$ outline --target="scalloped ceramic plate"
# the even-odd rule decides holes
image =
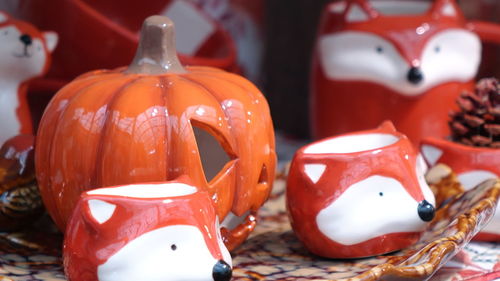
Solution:
[[[500,192],[500,182],[493,180],[486,182],[471,190],[455,197],[439,210],[436,217],[422,237],[419,243],[410,248],[392,254],[370,258],[346,261],[324,259],[310,255],[302,246],[291,231],[285,209],[284,191],[285,187],[284,179],[277,179],[272,197],[261,210],[261,220],[251,238],[233,253],[234,280],[328,280],[349,279],[354,281],[377,280],[427,280],[447,261],[460,251],[485,224],[492,215]],[[37,230],[31,232],[17,233],[0,233],[0,281],[11,280],[24,280],[59,281],[66,280],[63,274],[60,256],[61,235],[51,231],[42,233]],[[26,246],[21,247],[11,241],[17,241]],[[47,230],[47,223],[42,227]]]

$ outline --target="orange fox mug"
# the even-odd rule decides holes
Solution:
[[[326,8],[319,31],[312,70],[311,107],[312,130],[315,138],[322,138],[341,133],[372,128],[384,120],[391,120],[397,128],[416,144],[425,136],[443,137],[448,135],[447,112],[455,107],[454,102],[462,90],[471,90],[481,59],[481,41],[500,44],[500,26],[490,23],[466,21],[455,0],[420,1],[368,0],[346,0],[334,2]]]
[[[301,148],[295,155],[291,165],[287,185],[287,207],[294,231],[298,237],[312,253],[329,258],[356,258],[382,254],[404,248],[416,242],[429,221],[434,217],[434,196],[423,178],[424,162],[417,154],[407,137],[396,131],[391,122],[384,122],[379,128],[342,135],[321,140]]]

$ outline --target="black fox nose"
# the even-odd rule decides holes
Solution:
[[[416,85],[420,83],[424,78],[423,74],[420,68],[416,67],[412,67],[409,71],[407,77],[408,81],[411,83]]]
[[[212,276],[214,281],[228,281],[231,279],[232,275],[232,271],[230,266],[225,261],[221,260],[219,260],[215,265],[213,268],[213,272]]]
[[[24,34],[22,35],[21,35],[19,39],[26,45],[28,46],[32,44],[32,37],[30,35]]]
[[[418,214],[419,216],[422,220],[427,222],[432,220],[434,218],[435,214],[435,210],[433,206],[425,200],[424,200],[418,204]]]

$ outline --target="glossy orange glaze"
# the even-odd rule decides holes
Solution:
[[[347,134],[341,136],[348,136],[366,134],[391,134],[399,138],[395,143],[381,148],[349,153],[327,153],[321,154],[305,153],[306,149],[316,143],[304,147],[297,151],[292,162],[287,183],[287,207],[293,230],[306,247],[313,253],[324,257],[335,258],[353,258],[377,255],[401,249],[411,245],[419,239],[420,234],[415,232],[395,233],[388,233],[354,245],[344,245],[330,239],[320,231],[316,219],[319,212],[334,202],[352,185],[374,175],[379,175],[396,179],[417,202],[423,201],[424,197],[417,178],[416,171],[417,156],[410,141],[403,134],[396,132],[391,123],[385,122],[382,126],[376,129]],[[318,182],[314,183],[305,174],[305,168],[306,164],[323,164],[327,167]]]
[[[183,225],[195,226],[201,231],[208,249],[216,260],[222,260],[223,256],[218,241],[216,226],[216,215],[214,207],[207,192],[197,192],[192,194],[170,198],[139,198],[111,195],[96,195],[83,193],[76,207],[65,233],[64,250],[64,267],[67,277],[71,280],[98,280],[97,271],[98,266],[104,263],[126,245],[145,233],[168,226]],[[88,202],[90,200],[100,200],[116,206],[110,219],[102,224],[96,221],[91,214]],[[158,184],[177,183],[175,182],[163,182]],[[144,249],[144,254],[147,255],[149,249]],[[182,178],[181,183],[186,181]]]
[[[231,210],[238,217],[249,211],[256,212],[268,197],[273,182],[276,160],[273,128],[267,103],[264,97],[254,85],[242,77],[214,68],[192,66],[181,70],[152,75],[132,73],[124,69],[94,71],[80,76],[57,93],[48,106],[41,121],[37,138],[36,162],[37,176],[45,205],[59,228],[63,230],[81,192],[94,188],[143,182],[170,181],[182,176],[188,176],[196,186],[209,192],[216,206],[221,222]],[[216,138],[231,159],[210,182],[206,180],[193,130],[193,125],[204,129]],[[243,234],[248,235],[250,229]]]
[[[327,78],[320,64],[318,47],[314,54],[311,79],[311,93],[310,98],[312,131],[314,138],[319,139],[346,132],[372,128],[384,120],[391,120],[399,131],[405,134],[417,145],[422,138],[427,136],[444,137],[450,134],[446,123],[448,111],[455,108],[455,99],[463,91],[473,89],[473,81],[451,80],[433,87],[415,96],[406,96],[382,84],[357,80],[349,81],[334,80]],[[500,43],[500,25],[479,22],[467,22],[461,13],[451,16],[445,16],[435,13],[449,2],[459,11],[458,7],[454,0],[437,0],[428,12],[418,15],[382,15],[371,7],[368,0],[349,0],[349,4],[355,3],[370,12],[371,20],[363,22],[345,22],[344,16],[330,11],[335,3],[326,8],[318,34],[318,38],[336,32],[355,31],[378,35],[392,44],[410,67],[418,67],[421,63],[421,56],[426,43],[436,34],[448,29],[459,29],[473,31],[485,42]],[[418,31],[420,26],[426,26],[425,32]]]

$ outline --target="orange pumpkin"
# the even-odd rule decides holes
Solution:
[[[169,181],[186,175],[198,186],[205,189],[212,195],[220,220],[224,219],[222,232],[228,248],[234,248],[244,240],[255,225],[255,213],[268,197],[273,182],[276,160],[273,129],[268,106],[264,97],[254,85],[242,77],[218,69],[205,67],[184,67],[179,63],[175,49],[173,24],[167,17],[153,16],[145,20],[141,33],[141,40],[134,60],[128,68],[94,71],[78,77],[55,95],[45,111],[38,130],[36,153],[36,172],[44,204],[59,228],[63,230],[81,192],[94,188],[143,182]],[[212,137],[227,154],[227,163],[220,163],[221,158],[211,156],[216,150],[209,144]]]

